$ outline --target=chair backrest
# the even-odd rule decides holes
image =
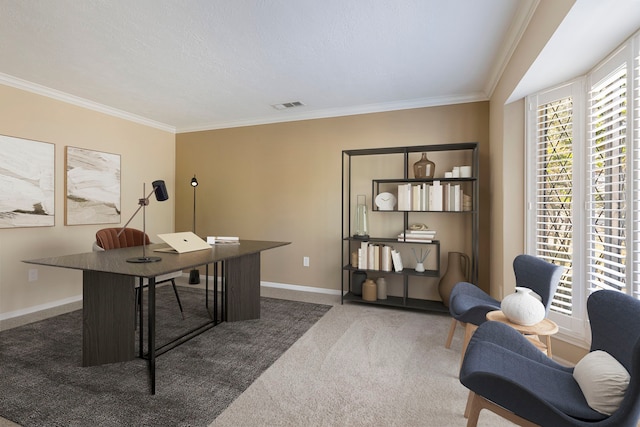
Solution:
[[[630,381],[619,409],[611,417],[611,425],[631,425],[636,426],[640,415],[640,300],[617,291],[607,290],[600,290],[591,294],[588,299],[587,306],[592,336],[591,350],[604,350],[615,358],[626,368],[630,375]]]
[[[123,232],[118,236],[121,229],[119,228],[105,228],[96,232],[96,241],[99,246],[106,250],[138,246],[145,244],[150,244],[150,239],[146,234],[139,230],[131,228],[125,228]]]
[[[601,290],[593,293],[588,297],[587,307],[592,335],[591,350],[604,350],[616,358],[631,373],[634,351],[640,352],[640,301],[628,295],[617,291]],[[636,357],[640,357],[639,353]]]
[[[534,256],[525,254],[521,254],[516,257],[513,262],[513,267],[516,280],[516,286],[530,288],[542,298],[542,302],[545,308],[545,315],[548,315],[550,306],[562,274],[564,268]]]

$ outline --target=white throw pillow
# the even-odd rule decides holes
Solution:
[[[606,415],[610,415],[618,409],[622,401],[630,380],[630,376],[626,369],[612,356],[605,351],[597,350],[591,352],[581,359],[575,367],[573,374],[574,378],[579,385],[590,407],[599,412]]]

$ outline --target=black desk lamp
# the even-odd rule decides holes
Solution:
[[[157,262],[161,260],[161,257],[150,257],[146,255],[146,207],[149,203],[149,198],[151,194],[155,193],[156,200],[160,202],[165,201],[169,198],[165,183],[163,180],[157,180],[152,182],[153,189],[145,198],[146,190],[144,182],[143,185],[143,197],[138,202],[139,206],[138,208],[127,222],[118,233],[117,236],[119,237],[131,221],[142,208],[143,212],[143,228],[144,238],[142,248],[143,252],[141,257],[135,257],[127,259],[126,261],[132,263],[140,263]]]
[[[192,178],[190,183],[193,188],[193,232],[195,235],[196,229],[196,187],[198,186],[198,182],[195,173],[193,178]],[[198,269],[191,269],[189,276],[189,284],[200,284],[200,275]]]

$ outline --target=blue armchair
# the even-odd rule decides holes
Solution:
[[[628,385],[618,409],[606,415],[591,408],[573,374],[574,368],[565,367],[548,358],[519,333],[504,324],[496,322],[486,322],[479,327],[470,341],[460,372],[460,382],[470,390],[465,416],[469,416],[467,427],[476,426],[481,409],[488,409],[520,425],[560,427],[572,426],[585,427],[636,427],[640,416],[640,301],[617,291],[601,290],[590,295],[587,305],[592,335],[591,351],[602,350],[615,358],[630,374]]]
[[[452,321],[445,347],[449,349],[458,323],[465,327],[465,332],[462,349],[462,358],[464,356],[469,340],[477,327],[486,321],[486,314],[491,311],[500,309],[501,303],[487,294],[476,286],[466,282],[459,282],[452,290],[450,295],[449,306]],[[516,286],[530,288],[540,296],[548,315],[549,308],[562,274],[563,268],[531,255],[521,254],[514,259],[513,266],[516,282]]]

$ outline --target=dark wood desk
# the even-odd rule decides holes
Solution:
[[[149,282],[148,293],[148,356],[151,381],[151,391],[155,395],[155,359],[157,355],[155,339],[155,278],[163,274],[209,264],[223,263],[223,284],[225,288],[223,304],[224,321],[233,321],[255,319],[260,317],[260,252],[289,244],[285,242],[243,240],[238,244],[213,245],[212,249],[180,254],[152,252],[156,248],[167,247],[166,243],[147,246],[147,254],[162,257],[161,261],[146,263],[128,263],[126,259],[142,255],[142,247],[136,247],[68,255],[23,261],[32,264],[83,270],[83,367],[131,360],[135,358],[135,315],[134,286],[136,278],[147,278]]]

